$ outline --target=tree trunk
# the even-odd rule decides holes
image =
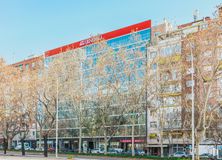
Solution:
[[[47,143],[48,139],[48,135],[46,134],[43,135],[44,145],[44,157],[48,157],[48,144]]]
[[[132,137],[131,141],[132,140],[131,144],[132,144],[131,150],[132,152],[132,156],[135,156],[135,152],[134,143],[134,132],[135,128],[134,123],[133,121],[132,128],[132,134],[131,132],[132,136]]]
[[[21,142],[21,144],[22,156],[25,156],[25,150],[24,143],[24,139],[22,137]]]
[[[104,135],[104,154],[106,155],[107,154],[107,150],[108,140],[107,135],[105,130]]]
[[[171,135],[170,132],[168,136],[169,144],[169,150],[168,154],[171,155],[173,154],[173,149],[172,151],[173,145],[173,139],[171,139]]]
[[[40,150],[42,147],[42,132],[40,128],[39,138],[39,142],[38,147]]]
[[[161,148],[160,146],[161,150],[161,157],[164,157],[163,152],[163,143],[162,130],[160,134],[160,138]]]
[[[9,137],[8,139],[8,143],[7,146],[8,150],[11,150],[11,146],[12,138]]]
[[[78,152],[81,153],[81,146],[82,146],[82,127],[80,123],[80,128],[79,128],[79,144],[78,145],[80,146],[78,148],[79,148]],[[80,122],[81,123],[81,122]]]
[[[199,140],[197,140],[196,143],[196,148],[195,146],[196,152],[196,154],[195,159],[198,160],[200,159],[199,154]]]
[[[5,138],[3,138],[3,142],[4,154],[8,153],[7,152],[7,139]]]
[[[217,155],[218,144],[216,143],[215,147],[216,149],[214,153],[214,155]]]

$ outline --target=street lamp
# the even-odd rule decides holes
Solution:
[[[192,115],[191,120],[192,136],[192,160],[196,159],[195,158],[194,148],[195,146],[195,121],[194,116],[195,116],[194,112],[195,114],[194,101],[194,96],[195,98],[194,93],[194,65],[193,50],[193,45],[188,39],[188,44],[191,50],[190,49],[191,63],[191,70],[188,72],[191,73],[191,82],[192,82],[191,86],[191,90],[192,104],[191,117]],[[185,38],[186,36],[185,34],[181,34],[183,35],[181,36]]]
[[[59,83],[59,77],[57,77],[57,91],[56,89],[57,94],[56,109],[56,158],[58,158],[58,108],[59,100],[58,102],[59,94],[59,90],[58,92],[59,85],[58,87]]]
[[[146,141],[147,150],[147,154],[149,154],[148,151],[149,151],[148,144],[148,114],[147,99],[148,94],[147,91],[147,81],[144,83],[146,84],[145,87],[146,87],[145,92],[145,99],[146,97],[145,102],[145,118],[146,118],[145,122],[146,126],[145,125],[146,129],[145,127],[146,131],[146,137],[145,135],[146,140],[145,143]],[[145,70],[146,74],[144,75],[146,75],[145,79],[146,81],[148,71],[147,70],[147,66],[148,62],[147,64],[148,58],[148,42],[146,45],[146,51],[145,58],[146,62],[145,65],[146,63]]]
[[[195,135],[195,124],[194,115],[195,117],[194,111],[195,113],[194,108],[194,68],[193,57],[193,53],[192,51],[193,47],[191,43],[189,41],[189,44],[191,48],[191,77],[192,85],[191,90],[192,94],[191,92],[192,96],[192,160],[194,160],[195,156],[194,158],[195,155],[194,155]]]

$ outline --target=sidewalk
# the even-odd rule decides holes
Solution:
[[[28,155],[24,156],[14,155],[15,156],[9,155],[0,155],[0,160],[67,160],[67,158],[57,158],[57,159],[54,157],[47,157],[47,158],[36,156],[38,155]]]
[[[48,157],[43,157],[43,153],[39,152],[26,152],[26,155],[24,156],[21,155],[21,152],[13,151],[8,151],[6,155],[2,154],[4,153],[0,151],[0,160],[34,160],[68,160],[68,157],[73,157],[73,159],[71,160],[138,160],[141,158],[123,158],[100,156],[93,156],[79,155],[75,155],[59,154],[59,158],[55,158],[55,154],[49,153]]]
[[[0,158],[0,160],[67,160],[69,159],[65,157],[61,157],[57,158],[51,156],[47,157],[42,157],[39,155],[28,155],[24,156],[18,155],[2,155],[1,153]],[[73,158],[68,160],[100,160],[98,159],[94,159],[89,157],[87,158]]]

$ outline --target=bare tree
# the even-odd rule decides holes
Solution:
[[[36,111],[35,111],[37,104],[36,89],[37,87],[35,82],[38,75],[36,72],[38,71],[29,69],[22,72],[17,80],[16,91],[16,96],[18,97],[17,112],[17,116],[18,136],[21,141],[22,151],[22,155],[25,155],[24,141],[30,132],[30,130],[33,126],[35,123],[35,115]]]
[[[4,140],[4,152],[6,155],[6,148],[10,149],[12,140],[17,133],[18,133],[19,129],[17,125],[18,115],[17,109],[19,100],[16,92],[16,88],[18,84],[18,79],[20,75],[20,72],[15,68],[11,66],[6,65],[2,59],[1,60],[1,85],[0,89],[1,95],[1,120],[2,120],[0,124],[1,126],[1,130]]]
[[[220,95],[220,89],[221,87],[218,82],[221,76],[221,32],[221,19],[216,19],[204,24],[208,26],[197,32],[187,36],[184,40],[184,68],[187,68],[184,71],[184,84],[187,87],[186,92],[187,93],[183,103],[184,104],[183,113],[183,128],[191,128],[191,100],[193,97],[189,98],[190,91],[189,87],[195,84],[195,98],[194,96],[195,104],[195,135],[196,155],[196,159],[199,159],[199,145],[205,138],[206,132],[214,121],[218,114],[218,109],[222,107],[219,101]],[[187,72],[190,67],[190,60],[191,54],[193,55],[194,67],[194,76],[194,82],[191,82],[191,74]]]
[[[124,101],[124,94],[122,89],[123,83],[123,79],[122,79],[124,75],[120,72],[122,66],[120,58],[121,58],[117,53],[104,42],[100,41],[95,50],[104,52],[100,56],[94,68],[93,75],[92,79],[94,82],[91,89],[92,93],[91,99],[95,100],[94,110],[94,114],[93,118],[98,129],[100,125],[99,132],[103,135],[104,139],[104,146],[105,154],[107,154],[107,149],[108,143],[118,130],[120,125],[124,123],[125,119],[123,115],[125,109],[122,104]],[[112,110],[116,110],[118,107],[118,112],[112,115]]]
[[[50,63],[48,67],[43,66],[40,70],[39,77],[36,82],[38,86],[37,89],[37,93],[38,105],[36,111],[36,120],[38,124],[40,134],[44,141],[44,156],[47,157],[48,155],[48,147],[47,140],[48,142],[48,137],[52,132],[53,129],[55,129],[56,116],[57,104],[57,93],[59,86],[59,82],[58,84],[59,78],[59,74],[61,74],[62,73],[58,71],[60,66],[61,68],[62,64],[57,62],[60,60],[54,60],[54,61]]]
[[[73,116],[77,117],[78,121],[78,125],[79,135],[78,133],[79,141],[79,147],[78,152],[81,153],[82,143],[82,136],[83,127],[85,122],[85,118],[83,114],[84,108],[83,106],[85,101],[87,102],[84,91],[84,88],[87,88],[86,84],[83,83],[83,64],[85,60],[85,52],[81,49],[77,50],[66,53],[63,57],[63,61],[66,65],[66,73],[63,73],[63,75],[66,74],[67,80],[66,85],[67,83],[68,88],[64,90],[66,91],[64,98],[69,101],[69,104],[74,115]]]

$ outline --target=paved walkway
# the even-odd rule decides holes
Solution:
[[[68,160],[69,155],[64,154],[60,154],[59,157],[60,158],[55,158],[55,154],[53,154],[49,153],[49,157],[45,158],[44,156],[43,158],[43,153],[33,152],[26,152],[26,156],[22,156],[21,153],[22,152],[8,151],[6,156],[5,154],[4,156],[3,152],[0,152],[0,160]],[[108,157],[92,156],[76,155],[72,155],[72,157],[75,157],[71,160],[140,160],[137,158],[126,158]]]
[[[16,156],[8,155],[10,156],[6,155],[0,155],[0,160],[68,160],[67,158],[63,157],[56,158],[54,157],[46,157],[48,158],[37,156],[38,155],[32,156],[28,155],[24,156]],[[96,159],[88,157],[89,158],[74,158],[71,160],[103,160],[101,159]]]
[[[66,158],[69,156],[66,156],[62,155],[61,157],[57,158],[54,157],[56,156],[50,156],[46,158],[41,155],[30,155],[22,156],[17,154],[15,155],[9,154],[11,155],[6,155],[0,154],[0,160],[139,160],[135,158],[134,159],[126,158],[119,158],[103,157],[98,157],[82,156],[75,156],[74,158],[70,159]]]

